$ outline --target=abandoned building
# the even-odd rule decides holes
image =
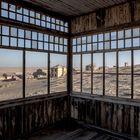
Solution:
[[[65,66],[59,65],[58,65],[51,67],[51,69],[50,75],[53,79],[54,77],[58,78],[62,76],[65,76],[67,72],[67,68]]]
[[[140,140],[140,0],[0,0],[0,140]],[[11,79],[5,81],[3,74],[13,73],[17,75],[15,80],[7,75],[7,79]],[[94,69],[96,63],[96,71]]]
[[[96,68],[96,66],[97,65],[93,64],[93,68],[91,64],[87,65],[86,64],[86,69],[85,67],[86,71],[90,71],[93,70],[93,72]]]

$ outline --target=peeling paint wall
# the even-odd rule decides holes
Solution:
[[[50,99],[45,99],[28,101],[24,103],[25,102],[16,103],[16,105],[13,104],[9,105],[9,107],[0,106],[0,140],[13,140],[24,136],[28,136],[37,131],[43,128],[53,124],[58,121],[63,120],[61,119],[67,118],[67,96],[65,96],[63,97],[56,98]]]
[[[104,9],[99,9],[99,10],[89,14],[82,16],[76,17],[71,20],[71,26],[72,32],[73,34],[78,33],[83,33],[87,31],[92,31],[96,30],[101,29],[112,27],[119,25],[129,24],[140,21],[140,1],[138,0],[134,0],[136,1],[131,1],[128,3],[126,3],[111,7]]]
[[[115,132],[122,133],[128,135],[134,136],[138,138],[140,138],[140,104],[137,103],[137,105],[133,104],[133,105],[129,102],[126,103],[120,102],[117,100],[116,102],[110,101],[104,101],[104,99],[97,100],[93,98],[93,99],[84,98],[76,97],[73,96],[71,99],[71,117],[79,121],[83,121],[83,122],[97,126],[103,128],[111,130]]]

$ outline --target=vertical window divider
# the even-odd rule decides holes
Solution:
[[[42,32],[43,36],[43,43],[42,41],[43,46],[43,50],[45,50],[45,46],[44,45],[45,39],[44,38],[45,34],[43,33]]]
[[[16,38],[17,42],[17,49],[19,47],[18,42],[18,38],[19,40],[18,35],[18,28],[16,28],[17,30],[17,34]]]
[[[50,35],[48,35],[48,94],[50,94]]]
[[[105,47],[104,49],[105,45],[105,40],[104,42],[105,38],[103,33],[103,96],[105,96]]]
[[[133,30],[131,30],[131,49],[132,47],[131,52],[131,99],[135,98],[134,97],[134,56],[133,43]]]
[[[23,98],[27,97],[26,96],[25,94],[26,80],[26,52],[24,48],[23,53]]]
[[[9,26],[9,46],[12,47],[14,46],[11,46],[11,37],[12,39],[11,34],[11,26]]]
[[[70,28],[69,29],[69,35],[67,47],[67,91],[68,93],[66,94],[70,95],[72,93],[73,89],[73,46],[71,34],[71,22],[68,23]],[[69,106],[70,108],[70,104],[69,102]],[[60,45],[60,42],[59,43]]]
[[[30,39],[31,43],[31,49],[33,49],[32,45],[33,47],[33,45],[32,41],[33,43],[32,34],[33,31],[31,31],[31,41]]]
[[[118,90],[119,82],[118,84],[119,77],[118,73],[119,71],[118,66],[119,68],[119,59],[118,54],[119,56],[118,47],[118,30],[116,33],[116,50],[117,48],[116,55],[116,97],[118,97]]]
[[[50,51],[48,54],[48,94],[50,94],[50,76],[51,78],[50,73]]]
[[[39,32],[37,32],[37,51],[39,47]]]
[[[82,37],[81,39],[81,53],[80,51],[81,57],[81,67],[80,65],[81,71],[81,86],[80,84],[81,88],[81,94],[82,92],[82,87],[83,81],[82,83],[83,77],[82,72],[83,72],[82,68],[83,64],[82,65],[83,61],[82,48]],[[87,42],[87,37],[86,40]]]
[[[2,46],[2,24],[0,24],[0,46]],[[1,11],[1,10],[0,9],[0,11]]]
[[[91,37],[91,43],[92,41],[91,46],[91,94],[93,94],[93,83],[94,85],[93,80],[93,37]]]
[[[0,0],[0,16],[1,16],[2,4],[2,0]]]

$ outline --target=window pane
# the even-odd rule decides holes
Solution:
[[[15,47],[17,47],[17,38],[12,38],[11,36],[10,41],[10,46]]]
[[[7,26],[2,26],[2,35],[9,35],[9,27]]]
[[[64,45],[65,45],[69,44],[67,42],[68,40],[64,38]]]
[[[81,68],[80,62],[81,64],[81,59],[80,55],[73,55],[73,91],[76,92],[80,92],[81,90],[81,69],[80,66]]]
[[[77,48],[77,52],[81,52],[81,45],[78,45]]]
[[[17,15],[17,19],[18,21],[22,21],[22,15],[18,14]]]
[[[11,99],[22,98],[22,53],[21,51],[7,50],[1,49],[0,52],[0,58],[4,58],[0,60],[0,100],[7,100]]]
[[[12,28],[11,26],[11,36],[13,36],[17,37],[17,28]]]
[[[132,36],[131,33],[131,29],[127,29],[129,30],[125,30],[125,38],[130,38]]]
[[[31,31],[25,31],[25,36],[27,39],[31,39]]]
[[[136,99],[140,99],[140,50],[136,50],[135,52],[134,50],[134,94],[133,92],[134,95],[135,100]]]
[[[97,35],[93,35],[93,42],[97,42]]]
[[[11,12],[9,12],[9,18],[14,19],[15,19],[16,16],[15,13]]]
[[[22,14],[22,7],[18,6],[20,7],[17,6],[16,10],[18,11],[16,12]]]
[[[87,47],[86,43],[85,45],[82,45],[82,52],[86,52],[87,48]],[[80,52],[80,51],[79,50],[79,52]]]
[[[2,36],[2,45],[7,46],[9,46],[9,37]]]
[[[87,39],[86,37],[82,37],[82,44],[86,44],[86,40],[87,42],[86,38]]]
[[[90,54],[87,54],[83,55],[83,59],[82,63],[83,61],[82,68],[82,79],[83,77],[82,82],[82,92],[87,93],[91,93],[91,55]]]
[[[102,95],[103,95],[103,54],[101,53],[95,53],[97,54],[93,54],[93,94]]]
[[[104,36],[105,41],[111,40],[110,39],[110,33],[105,33]]]
[[[98,41],[103,41],[103,34],[99,34],[98,37]]]
[[[116,34],[118,33],[114,32],[111,32],[111,40],[116,40]]]
[[[139,47],[140,45],[140,38],[133,38],[133,47]]]
[[[24,47],[24,39],[18,39],[18,47]]]
[[[66,55],[52,54],[51,53],[50,62],[51,60],[50,64],[50,68],[51,66],[50,71],[50,93],[60,92],[67,91],[67,66],[66,68],[67,64],[67,57]]]
[[[91,51],[92,49],[91,44],[87,44],[87,51]]]
[[[48,93],[47,91],[48,85],[47,83],[48,79],[46,78],[48,78],[47,74],[48,76],[47,65],[48,67],[47,63],[48,65],[47,58],[48,58],[46,53],[30,52],[26,52],[26,97],[30,96],[34,96],[46,94]]]
[[[91,36],[87,36],[87,43],[91,43]]]
[[[124,38],[124,31],[122,30],[123,31],[118,31],[118,39],[120,39]]]
[[[77,38],[77,43],[79,45],[81,44],[81,37]],[[75,41],[75,40],[74,41]],[[75,42],[74,42],[75,43]]]
[[[3,9],[7,9],[8,11],[8,3],[4,2],[3,3],[2,1],[1,6]]]
[[[23,38],[24,38],[24,30],[20,29],[18,29],[18,37]]]
[[[118,82],[119,86],[118,93],[119,93],[119,97],[128,98],[132,97],[131,96],[131,52],[129,51],[125,51],[127,52],[119,52],[119,84]]]
[[[16,7],[15,6],[15,5],[10,4],[9,6],[9,10],[15,12]]]
[[[132,47],[132,40],[130,39],[126,39],[125,42],[125,47],[127,48],[128,47]]]
[[[93,43],[93,50],[97,50],[97,43]]]
[[[106,53],[105,56],[105,95],[112,96],[116,96],[116,53],[114,52],[112,53]]]
[[[49,50],[49,46],[48,43],[44,43],[44,50]]]
[[[98,43],[98,50],[103,50],[103,42],[99,42],[101,43]]]
[[[118,48],[124,48],[124,40],[118,40]]]
[[[116,49],[117,44],[116,43],[118,42],[114,41],[111,41],[111,49]]]
[[[134,28],[133,31],[133,37],[137,37],[140,36],[140,29],[138,28]]]
[[[38,42],[38,49],[43,49],[43,42]]]
[[[32,39],[37,40],[37,32],[32,32]]]
[[[1,15],[4,17],[8,18],[8,11],[4,10],[1,10]]]
[[[105,47],[104,45],[105,49],[110,49],[110,42],[108,41],[106,42],[105,43]]]
[[[38,47],[38,42],[36,41],[32,41],[32,47],[33,49],[37,49]]]
[[[29,40],[25,40],[25,48],[31,48],[31,41]]]
[[[38,40],[43,41],[43,34],[42,33],[38,33]]]

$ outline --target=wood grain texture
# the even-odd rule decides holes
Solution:
[[[17,103],[15,106],[7,107],[0,109],[0,140],[13,140],[21,137],[28,136],[37,131],[43,128],[53,124],[59,121],[68,117],[67,114],[67,96],[58,98],[50,99],[45,99],[38,101],[30,102],[30,101],[26,103],[17,105],[19,104]]]
[[[85,122],[85,123],[90,124],[113,131],[119,133],[126,134],[126,135],[135,137],[140,138],[140,107],[138,106],[125,104],[118,102],[109,102],[100,100],[100,101],[93,98],[94,99],[88,99],[83,97],[80,98],[72,96],[71,108],[74,108],[71,110],[71,114],[73,114],[71,117],[75,116],[78,113],[78,118],[76,116],[74,119]],[[74,111],[76,107],[76,112],[73,112],[73,109]],[[77,103],[78,105],[78,112],[77,111]]]

